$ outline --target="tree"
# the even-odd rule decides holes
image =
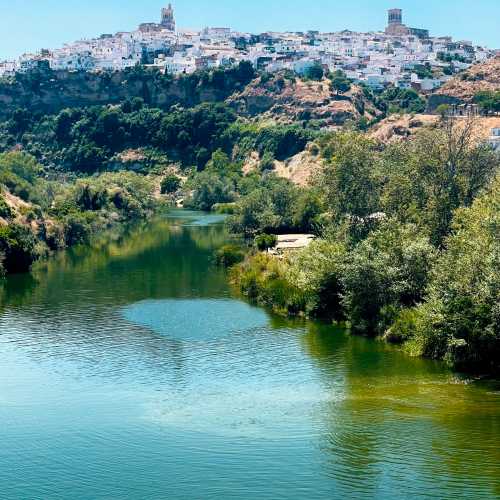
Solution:
[[[437,114],[441,117],[441,120],[445,120],[445,119],[449,114],[450,110],[450,106],[447,104],[442,104],[438,106],[436,110]]]
[[[478,145],[474,138],[475,123],[473,118],[463,122],[447,116],[439,128],[422,130],[416,134],[408,143],[389,146],[382,156],[378,176],[384,180],[381,197],[381,207],[384,212],[398,216],[400,220],[415,223],[429,232],[432,242],[439,247],[449,232],[454,211],[461,206],[470,206],[477,195],[492,179],[500,167],[500,158],[485,145]]]
[[[256,246],[259,251],[265,251],[271,248],[275,247],[278,241],[277,237],[275,235],[265,234],[261,234],[256,237],[254,241],[255,246]]]
[[[306,299],[306,313],[318,317],[340,321],[345,319],[341,304],[342,284],[341,279],[347,253],[345,245],[336,241],[320,239],[314,241],[306,248],[290,256],[290,268],[287,274],[292,285],[303,292]]]
[[[8,226],[0,227],[0,254],[4,255],[3,267],[7,273],[18,273],[27,272],[32,264],[38,256],[36,249],[36,241],[35,237],[29,228],[16,224],[12,224]]]
[[[210,211],[215,204],[233,202],[235,197],[234,188],[234,183],[229,180],[221,177],[214,172],[208,170],[197,174],[193,180],[191,185],[193,192],[189,199],[185,201],[185,206],[206,211]]]
[[[321,64],[317,63],[314,64],[306,69],[305,74],[306,78],[316,81],[321,81],[323,78],[324,74],[324,70]]]
[[[170,174],[162,179],[160,188],[162,194],[170,194],[174,193],[178,191],[181,185],[181,179],[174,174]]]
[[[400,310],[418,304],[422,299],[428,282],[430,270],[437,254],[425,234],[421,234],[415,225],[400,225],[397,220],[388,220],[355,248],[348,258],[342,274],[343,296],[343,304],[353,331],[369,335],[382,334],[393,321]]]
[[[327,206],[335,221],[339,222],[346,218],[364,218],[375,212],[378,207],[378,190],[373,174],[378,155],[376,143],[359,133],[351,132],[343,132],[332,135],[323,145],[323,155],[326,161],[320,176],[320,184],[326,198]]]
[[[496,113],[500,112],[500,91],[481,91],[476,93],[474,97],[474,102],[479,105],[482,110],[487,114]]]
[[[432,281],[429,286],[427,301],[416,310],[414,339],[409,344],[414,353],[448,361],[459,368],[466,368],[484,372],[499,372],[500,366],[500,176],[497,176],[487,191],[475,201],[471,207],[458,210],[454,219],[451,234],[445,241],[445,250],[437,263]]]
[[[263,172],[270,171],[274,170],[275,166],[275,160],[271,152],[265,152],[260,162],[259,167],[260,171]]]
[[[337,95],[339,95],[349,91],[351,87],[351,83],[345,76],[342,72],[336,72],[332,78],[330,85],[332,90],[336,92]]]

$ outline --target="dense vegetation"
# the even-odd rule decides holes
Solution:
[[[494,114],[500,112],[500,91],[482,91],[475,94],[474,98],[474,102],[479,105],[482,111],[486,114]]]
[[[488,147],[474,143],[471,123],[457,125],[453,120],[445,119],[437,127],[421,131],[408,141],[385,146],[355,132],[341,132],[318,139],[318,145],[325,162],[321,173],[311,187],[294,194],[294,187],[272,178],[237,203],[235,213],[229,220],[229,228],[250,235],[311,230],[320,237],[306,249],[279,258],[255,251],[233,271],[233,280],[247,296],[284,314],[300,314],[347,322],[354,333],[383,336],[389,341],[403,343],[411,353],[446,360],[458,367],[490,372],[500,369],[500,266],[500,195],[500,157]]]
[[[30,155],[20,152],[0,153],[0,274],[27,271],[36,259],[51,250],[55,250],[79,243],[87,242],[91,235],[114,224],[145,217],[154,210],[156,202],[153,197],[153,181],[142,175],[130,172],[105,173],[91,177],[70,178],[53,180],[46,179],[44,168]]]
[[[247,259],[239,246],[227,245],[215,256],[220,265],[233,266],[232,277],[243,293],[281,313],[312,316],[347,323],[353,332],[384,337],[388,341],[402,343],[410,353],[447,360],[455,366],[485,371],[498,370],[500,357],[499,266],[499,157],[489,147],[475,143],[471,122],[458,125],[444,113],[438,126],[424,128],[406,141],[383,145],[358,131],[370,127],[366,119],[335,133],[323,132],[306,121],[290,124],[244,118],[222,98],[200,103],[155,107],[147,96],[130,96],[115,104],[68,108],[52,114],[18,108],[0,123],[0,274],[27,271],[34,260],[52,250],[87,241],[91,235],[112,225],[148,216],[154,210],[161,195],[171,201],[183,198],[186,207],[228,213],[227,225],[232,232],[242,234],[254,243]],[[181,77],[180,85],[197,92],[218,89],[223,97],[247,84],[256,74],[246,64],[231,68]],[[364,94],[383,114],[422,112],[427,102],[412,89],[390,89],[376,93],[364,87]],[[309,143],[308,153],[322,160],[323,167],[307,188],[275,176],[275,164],[303,151]],[[307,248],[279,259],[265,252],[276,244],[275,235],[289,232],[314,233],[318,238]],[[325,76],[322,68],[313,66],[305,77],[314,81],[328,78],[331,90],[342,100],[352,83],[340,72]],[[475,101],[488,113],[497,112],[497,93],[478,93]],[[32,75],[17,83],[40,90],[48,84],[47,75]],[[129,76],[133,79],[165,78],[160,85],[168,85],[172,77],[148,75],[136,68]],[[243,169],[251,154],[258,158],[255,166]]]

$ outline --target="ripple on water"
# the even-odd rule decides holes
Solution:
[[[178,340],[195,341],[206,341],[227,336],[234,333],[267,326],[269,318],[265,312],[240,301],[225,299],[170,299],[166,300],[149,300],[130,305],[122,310],[123,317],[130,322],[148,328],[161,335]]]

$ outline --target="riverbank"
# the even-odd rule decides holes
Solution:
[[[243,261],[231,269],[231,281],[241,293],[253,301],[285,316],[302,316],[347,324],[352,333],[379,338],[387,342],[401,345],[409,355],[445,361],[455,369],[483,375],[498,375],[500,371],[500,328],[497,315],[500,285],[500,243],[498,239],[500,184],[498,178],[485,194],[477,198],[471,207],[456,212],[452,231],[445,241],[445,250],[440,251],[430,244],[428,238],[412,225],[401,225],[384,220],[360,243],[353,245],[341,237],[316,240],[304,249],[277,256],[254,250]]]
[[[0,191],[0,277],[5,274],[27,272],[33,262],[65,248],[84,243],[102,232],[148,218],[164,203],[157,194],[160,178],[128,172],[104,173],[90,177],[74,177],[60,174],[47,180],[42,168],[33,157],[24,153],[14,152],[0,155]]]

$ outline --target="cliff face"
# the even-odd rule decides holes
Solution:
[[[365,97],[361,89],[355,85],[343,95],[338,95],[330,89],[329,80],[318,81],[304,81],[299,78],[287,79],[277,74],[265,80],[258,78],[251,81],[251,74],[242,75],[236,70],[218,70],[217,74],[201,73],[174,78],[154,71],[134,69],[121,72],[103,73],[37,71],[18,75],[11,79],[0,79],[0,115],[6,115],[18,108],[26,108],[32,112],[55,113],[65,108],[98,105],[118,104],[127,99],[140,97],[150,106],[166,109],[174,105],[193,106],[203,102],[220,102],[226,100],[240,114],[251,117],[258,115],[280,122],[289,123],[304,120],[316,120],[326,127],[342,126],[347,120],[356,120],[363,116],[371,120],[380,113]]]
[[[175,104],[191,106],[204,102],[222,101],[235,90],[242,87],[240,83],[227,78],[222,89],[203,82],[197,76],[177,78],[172,78],[152,72],[137,73],[132,71],[126,72],[102,73],[68,72],[54,72],[19,75],[12,79],[0,80],[0,114],[7,114],[20,107],[47,113],[57,112],[64,108],[95,105],[117,104],[128,98],[139,97],[153,107],[167,108]]]
[[[260,79],[256,79],[243,90],[231,96],[228,101],[239,113],[250,117],[260,115],[276,121],[290,123],[302,120],[319,120],[325,127],[342,125],[348,120],[356,120],[364,115],[369,121],[380,113],[364,96],[361,90],[354,84],[349,92],[339,96],[330,89],[329,80],[317,81],[304,81],[297,78],[292,80],[283,78],[278,74],[264,82]]]

